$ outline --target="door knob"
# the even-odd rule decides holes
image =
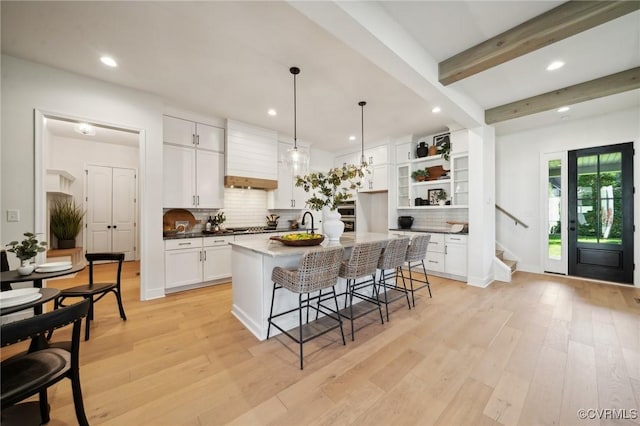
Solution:
[[[111,226],[109,225],[106,227],[109,229],[111,229]]]
[[[116,229],[117,227],[117,225],[114,225],[113,228]]]
[[[574,231],[577,229],[574,227],[570,227],[569,229],[570,231]]]

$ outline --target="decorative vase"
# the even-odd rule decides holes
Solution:
[[[35,268],[34,264],[30,263],[30,260],[23,260],[21,261],[21,265],[17,270],[19,275],[20,275],[24,276],[29,275],[33,272]]]
[[[58,242],[58,248],[61,249],[66,249],[75,248],[75,239],[59,239]]]
[[[432,144],[428,149],[428,156],[432,156],[437,155],[437,148],[435,144]]]
[[[428,154],[428,149],[430,149],[426,146],[426,142],[420,142],[417,147],[416,152],[416,156],[419,158],[426,157]]]
[[[327,237],[329,241],[339,241],[340,238],[344,231],[344,223],[340,219],[342,215],[336,211],[338,210],[331,210],[327,207],[324,207],[322,211],[323,217],[322,224],[323,222],[323,232]]]

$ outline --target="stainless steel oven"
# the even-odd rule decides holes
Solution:
[[[341,215],[341,220],[345,225],[344,232],[356,232],[356,206],[355,201],[346,201],[342,204],[338,205],[337,210]]]

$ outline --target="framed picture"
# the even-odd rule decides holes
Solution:
[[[438,205],[439,196],[443,191],[443,189],[429,189],[428,192],[428,196],[429,204],[432,205]]]

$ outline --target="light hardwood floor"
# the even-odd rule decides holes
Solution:
[[[231,314],[231,284],[227,284],[170,295],[163,299],[140,303],[136,263],[127,263],[124,274],[124,300],[128,321],[121,321],[111,295],[97,304],[91,339],[81,345],[81,377],[87,414],[91,424],[120,425],[354,425],[607,424],[640,425],[640,419],[621,421],[578,420],[578,409],[625,409],[627,415],[640,408],[640,311],[639,290],[559,277],[517,272],[511,284],[496,282],[486,289],[473,288],[458,282],[431,277],[433,300],[422,294],[411,311],[399,301],[392,305],[391,322],[381,325],[376,314],[356,321],[356,341],[342,347],[338,331],[305,345],[305,370],[299,371],[297,345],[282,337],[259,343]],[[65,380],[50,391],[52,425],[73,425],[75,420],[69,383]],[[63,288],[86,280],[86,271],[71,279],[50,281],[48,286]],[[3,350],[3,358],[22,348],[17,345]],[[65,338],[64,332],[56,332],[55,339]]]

